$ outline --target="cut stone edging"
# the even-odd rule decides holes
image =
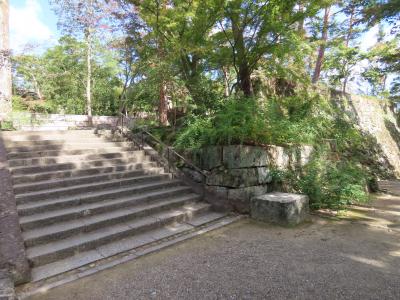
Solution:
[[[6,152],[0,131],[0,214],[0,269],[8,270],[10,273],[15,284],[20,284],[29,281],[31,277],[29,264],[27,260],[19,222],[15,199],[12,186],[11,177],[8,167]]]
[[[305,221],[309,218],[309,199],[307,195],[275,192],[254,197],[251,200],[251,216],[254,220],[282,225],[291,226],[297,225]]]

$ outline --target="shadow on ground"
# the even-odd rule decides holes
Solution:
[[[44,293],[32,298],[45,300],[56,299],[210,299],[400,299],[400,233],[382,225],[383,216],[375,216],[375,222],[365,207],[355,207],[360,215],[358,219],[353,215],[346,220],[335,220],[313,216],[313,222],[293,229],[277,227],[246,220],[160,252],[125,264]],[[385,209],[393,205],[400,206],[400,197],[390,196]],[[377,199],[375,205],[382,203]]]

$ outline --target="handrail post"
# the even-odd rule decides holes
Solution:
[[[168,169],[168,173],[170,173],[170,148],[171,147],[167,146],[167,161]]]
[[[204,200],[206,192],[206,182],[207,184],[206,175],[204,174],[202,174],[202,183],[201,181],[202,189],[202,199]]]

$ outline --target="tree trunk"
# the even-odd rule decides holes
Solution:
[[[12,92],[11,67],[10,59],[9,38],[9,0],[0,0],[0,121],[10,116],[12,108],[12,104],[11,100]]]
[[[298,24],[297,31],[298,29],[299,34],[303,35],[304,33],[304,22],[305,18],[301,18],[301,19]],[[304,12],[304,5],[301,1],[298,5],[299,5],[299,12],[302,13]]]
[[[159,101],[159,119],[160,125],[167,126],[168,124],[168,102],[167,91],[167,87],[165,82],[161,82],[160,86]]]
[[[92,39],[93,29],[90,24],[86,29],[86,34],[85,39],[86,37],[87,55],[87,67],[86,90],[86,108],[88,119],[88,125],[91,126],[93,125],[92,118],[92,89],[91,85],[92,81],[92,45]],[[89,10],[88,12],[91,20],[93,17],[93,0],[89,0]]]
[[[347,85],[348,81],[348,77],[345,77],[343,83],[342,92],[345,93],[346,93]]]
[[[330,7],[326,7],[328,8],[325,8],[322,31],[321,44],[319,48],[317,60],[312,80],[312,83],[316,84],[319,80],[322,67],[323,63],[326,45],[326,44],[328,37],[329,18],[330,12]]]
[[[161,75],[160,79],[159,92],[159,105],[158,109],[159,115],[159,121],[160,125],[164,126],[168,126],[168,104],[167,89],[167,85],[163,74],[159,74]],[[160,33],[158,28],[157,28],[158,40],[158,57],[160,64],[164,60],[165,56],[164,49],[164,39]],[[163,0],[161,4],[162,5],[161,9],[165,11],[167,3],[166,0]],[[157,13],[157,27],[158,27],[158,19],[160,11],[160,8],[158,8]]]
[[[349,44],[352,37],[354,21],[355,7],[356,6],[352,6],[351,9],[349,23],[348,31],[346,36],[345,43],[346,47],[349,47]],[[342,91],[343,93],[347,93],[346,92],[348,81],[349,76],[346,76],[344,79]]]
[[[239,66],[239,71],[240,87],[246,97],[251,97],[253,94],[253,89],[251,81],[251,73],[249,69],[247,64],[245,64]]]
[[[33,73],[31,74],[30,74],[32,78],[33,83],[35,91],[41,101],[43,98],[42,93],[41,93],[39,85],[36,79],[36,78]]]
[[[350,46],[349,45],[349,43],[352,37],[354,21],[355,8],[356,7],[352,6],[350,14],[349,25],[349,26],[346,38],[346,47]]]
[[[224,78],[224,95],[225,97],[229,97],[230,95],[229,78],[228,75],[228,67],[222,67],[222,70]]]
[[[232,30],[235,44],[238,65],[238,69],[237,80],[239,87],[243,91],[244,96],[249,97],[253,95],[253,89],[251,79],[251,71],[249,67],[248,57],[247,59],[245,44],[244,41],[244,30],[239,26],[239,22],[240,16],[236,13],[231,15]]]
[[[86,107],[88,119],[88,125],[91,126],[93,125],[92,118],[92,99],[91,95],[92,95],[91,91],[92,71],[91,60],[92,62],[92,43],[91,39],[92,39],[90,31],[92,29],[88,29],[89,32],[87,36],[87,42],[86,40],[87,46],[87,72],[86,93]]]

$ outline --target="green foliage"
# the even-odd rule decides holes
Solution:
[[[174,145],[177,149],[184,150],[182,149],[189,150],[193,150],[198,149],[205,145],[209,144],[213,134],[213,126],[211,118],[193,118],[195,119],[188,120],[186,124],[186,129],[184,130],[178,135]]]
[[[17,95],[13,95],[12,98],[12,107],[13,111],[24,111],[28,110],[28,106],[23,99],[23,98]]]
[[[329,152],[325,149],[319,148],[316,152],[310,163],[304,168],[303,173],[294,185],[302,193],[307,194],[310,198],[312,208],[328,208],[339,209],[343,208],[347,205],[359,202],[365,202],[368,200],[367,183],[367,179],[365,175],[365,170],[360,166],[349,160],[342,159],[337,161],[329,156]]]
[[[33,91],[40,95],[44,103],[38,104],[28,110],[39,112],[57,113],[78,114],[85,114],[86,99],[85,98],[85,80],[86,73],[85,48],[85,44],[69,36],[65,36],[59,40],[59,44],[47,50],[41,56],[25,55],[17,56],[13,58],[15,78],[14,84],[18,89],[26,91]],[[118,96],[118,88],[121,83],[117,76],[116,64],[108,52],[102,49],[99,44],[95,49],[98,58],[92,63],[93,97],[93,113],[99,115],[115,115],[119,109]]]
[[[204,117],[193,117],[188,121],[179,134],[175,145],[179,148],[198,148],[207,145],[247,144],[252,145],[275,144],[281,145],[286,144],[312,144],[321,138],[322,129],[328,126],[329,120],[319,115],[320,109],[324,107],[323,99],[316,96],[312,96],[300,92],[294,96],[272,98],[264,101],[253,98],[232,98],[224,101],[212,116]]]

